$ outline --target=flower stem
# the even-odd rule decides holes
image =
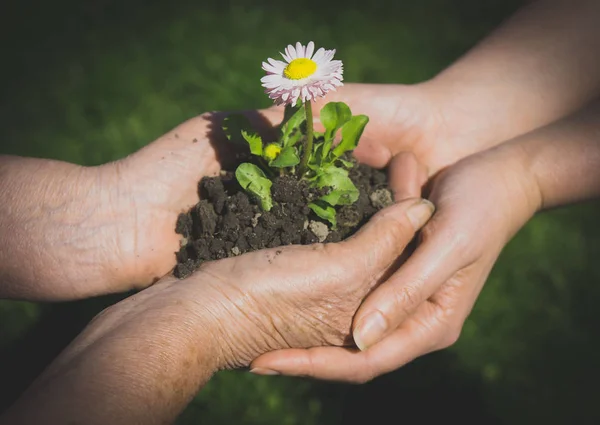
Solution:
[[[313,132],[313,120],[312,107],[311,102],[307,100],[304,104],[306,117],[307,129],[306,137],[303,154],[300,165],[299,170],[299,177],[302,178],[306,171],[309,159],[312,152],[314,135]]]

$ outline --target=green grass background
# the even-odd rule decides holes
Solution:
[[[519,0],[478,0],[365,1],[305,0],[301,2],[261,1],[94,0],[6,1],[0,7],[0,82],[0,153],[56,158],[83,164],[97,164],[127,155],[188,118],[205,111],[263,107],[270,105],[259,84],[261,60],[273,55],[289,42],[314,40],[319,45],[338,48],[337,56],[345,62],[345,81],[360,82],[410,83],[428,79],[450,63],[517,8]],[[278,377],[258,377],[238,371],[218,374],[180,417],[178,424],[294,425],[380,423],[436,423],[442,420],[471,420],[487,424],[600,424],[598,381],[600,377],[598,303],[600,299],[600,230],[598,224],[600,204],[587,204],[540,214],[517,235],[500,257],[455,347],[424,357],[397,371],[361,387]],[[45,304],[0,301],[0,410],[4,409],[98,311],[118,298],[108,297],[71,303]]]

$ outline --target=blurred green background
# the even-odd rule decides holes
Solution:
[[[261,61],[282,49],[288,42],[314,40],[319,45],[334,47],[345,64],[345,81],[362,82],[411,83],[430,78],[460,55],[519,6],[518,0],[421,0],[416,2],[308,0],[300,2],[251,1],[61,0],[4,1],[0,6],[1,87],[0,110],[0,152],[62,159],[83,164],[97,164],[127,155],[188,118],[205,111],[261,107],[270,105],[259,84]],[[435,423],[446,420],[466,420],[489,424],[599,424],[600,329],[596,306],[600,299],[600,204],[585,204],[538,215],[518,234],[501,256],[456,346],[424,357],[399,370],[361,387],[278,377],[258,377],[242,372],[221,373],[203,390],[179,419],[178,424],[258,424],[287,425],[384,423]],[[0,412],[5,408],[98,311],[118,298],[108,297],[78,302],[50,305],[0,301]]]

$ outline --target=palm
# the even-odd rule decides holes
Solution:
[[[169,272],[175,264],[175,253],[179,248],[180,235],[176,234],[174,229],[178,215],[187,210],[198,201],[198,182],[203,176],[216,175],[221,168],[220,156],[216,148],[218,142],[210,132],[213,124],[209,116],[201,116],[184,123],[159,139],[119,163],[122,173],[119,190],[120,202],[128,212],[122,228],[123,233],[118,243],[122,255],[121,262],[135,281],[127,283],[143,287]]]

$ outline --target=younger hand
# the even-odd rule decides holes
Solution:
[[[357,312],[353,322],[354,339],[362,351],[348,348],[321,347],[304,350],[284,350],[266,354],[254,361],[252,367],[274,370],[281,374],[357,382],[364,382],[395,369],[426,353],[448,347],[458,339],[462,327],[491,269],[503,247],[520,227],[530,218],[540,205],[539,192],[519,158],[507,149],[499,147],[463,160],[442,173],[434,180],[430,198],[437,207],[435,215],[423,229],[420,242],[416,250],[400,268],[370,294]],[[403,186],[404,182],[395,180],[395,184]]]

